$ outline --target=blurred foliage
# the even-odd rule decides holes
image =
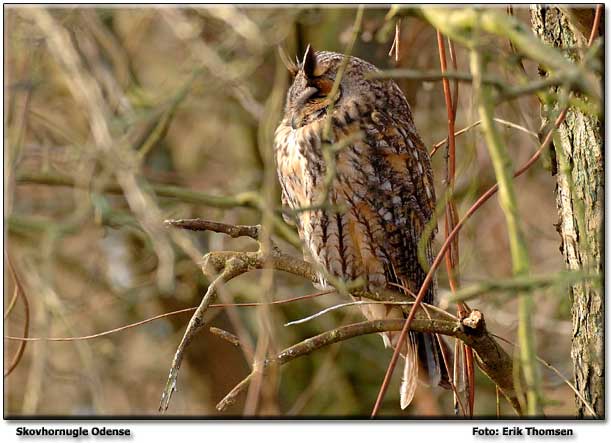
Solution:
[[[321,50],[342,51],[350,36],[355,13],[353,8],[224,8],[54,8],[45,10],[66,31],[86,74],[95,81],[107,106],[109,127],[118,152],[113,162],[93,147],[91,116],[73,96],[75,78],[66,76],[38,24],[27,9],[5,8],[5,221],[8,226],[7,251],[24,282],[32,313],[31,337],[79,336],[103,331],[165,312],[198,305],[208,283],[182,240],[152,231],[133,208],[135,201],[103,189],[124,166],[164,218],[203,218],[237,224],[257,224],[261,216],[257,208],[202,204],[184,198],[155,195],[155,186],[170,185],[211,196],[231,196],[247,192],[262,192],[273,134],[278,118],[271,99],[275,90],[288,87],[289,75],[282,69],[277,47],[300,57],[308,43]],[[34,342],[27,345],[24,360],[5,382],[5,415],[155,414],[174,350],[189,318],[184,313],[94,340],[56,343]],[[390,357],[379,337],[368,336],[337,344],[290,364],[262,382],[267,386],[259,408],[263,414],[321,416],[368,415]],[[214,406],[250,369],[243,352],[205,331],[190,347],[169,414],[215,415]],[[367,8],[353,54],[384,68],[395,67],[424,70],[440,70],[434,29],[417,17],[402,18],[399,61],[388,56],[395,23],[385,19],[388,9]],[[534,273],[554,272],[564,268],[556,232],[555,181],[541,162],[516,182],[517,200]],[[512,274],[504,218],[495,198],[476,213],[461,235],[461,280],[463,284]],[[539,354],[570,378],[570,324],[565,290],[537,291],[535,321]],[[333,295],[271,308],[272,349],[280,349],[319,332],[361,318],[357,307],[340,310],[302,325],[283,327],[287,321],[306,316],[342,299]],[[495,181],[494,174],[481,134],[475,129],[458,138],[457,201],[460,214]],[[441,83],[415,80],[397,80],[410,102],[422,139],[430,146],[447,136],[446,112]],[[452,415],[452,396],[445,391],[419,386],[414,403],[404,413],[399,410],[397,373],[383,406],[381,414]],[[233,308],[209,313],[211,323],[256,343],[262,326],[256,308]],[[472,304],[486,314],[490,331],[514,341],[516,329],[515,302],[504,297],[489,297]],[[537,133],[540,122],[538,97],[529,95],[496,107],[496,115]],[[548,414],[572,415],[574,393],[550,372],[543,371]],[[254,248],[254,242],[210,233],[183,235],[200,255],[212,250]],[[251,273],[231,282],[224,290],[223,302],[261,301],[261,273]],[[494,39],[494,73],[511,82],[524,75],[507,41]],[[501,131],[515,165],[525,162],[539,143],[520,131],[503,127]],[[279,299],[315,292],[308,282],[276,273],[270,298]],[[494,386],[478,371],[475,414],[493,415],[496,411]],[[461,84],[457,129],[478,120],[469,84]],[[163,236],[171,246],[170,286],[161,276],[158,243]],[[23,312],[18,304],[6,322],[5,334],[21,335]],[[27,181],[31,175],[72,178],[75,188]],[[442,190],[445,168],[442,149],[433,159],[437,185]],[[438,275],[442,307],[447,305],[448,288],[444,271]],[[13,293],[13,281],[5,268],[5,309]],[[458,46],[458,70],[468,71],[468,53]],[[523,59],[528,77],[538,78],[536,64]],[[13,357],[17,344],[5,341],[5,363]],[[241,401],[227,413],[239,416],[244,406]],[[300,251],[282,240],[281,247],[298,256]],[[528,10],[517,9],[515,14],[527,24]],[[276,204],[280,205],[277,188],[273,193]]]

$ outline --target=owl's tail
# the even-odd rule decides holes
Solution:
[[[453,364],[452,357],[452,352],[448,347],[441,337],[437,338],[435,334],[425,333],[416,333],[417,337],[419,361],[424,371],[428,376],[427,379],[421,378],[426,382],[432,386],[440,386],[446,389],[451,389],[450,381],[450,377],[448,373],[448,368],[452,368]],[[444,361],[444,355],[448,361]]]
[[[452,352],[442,339],[438,340],[435,334],[414,332],[410,331],[405,343],[401,346],[400,352],[404,359],[403,376],[400,390],[401,406],[403,410],[412,402],[418,380],[430,386],[440,386],[447,389],[451,388],[449,375],[442,355],[446,355],[448,368],[452,368]],[[362,309],[366,318],[371,319],[389,318],[404,319],[405,315],[400,308],[374,304],[376,305],[365,305]],[[386,348],[396,348],[400,335],[399,331],[381,333]],[[443,346],[443,354],[441,346]]]
[[[443,340],[438,340],[435,334],[410,332],[407,339],[402,353],[405,360],[403,373],[400,390],[400,400],[401,408],[404,409],[410,404],[413,398],[418,380],[432,386],[440,386],[446,389],[451,389],[450,379],[446,365],[450,368],[452,367],[451,352],[447,347]],[[444,353],[448,361],[444,361]],[[442,352],[442,345],[444,348]]]

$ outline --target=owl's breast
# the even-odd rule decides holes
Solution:
[[[276,157],[279,179],[282,187],[283,195],[288,205],[293,209],[307,207],[312,204],[316,190],[324,174],[324,164],[320,150],[320,125],[315,124],[295,129],[283,122],[276,131],[275,142]]]

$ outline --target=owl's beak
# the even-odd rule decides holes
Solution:
[[[298,111],[302,109],[306,104],[315,94],[319,92],[317,88],[310,86],[305,89],[297,98],[293,104],[293,108],[297,110],[293,112],[291,119],[291,128],[296,129],[300,126],[301,120]]]

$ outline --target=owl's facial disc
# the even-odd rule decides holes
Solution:
[[[331,103],[331,98],[329,95],[333,82],[329,81],[322,83],[316,83],[312,86],[307,86],[298,92],[294,100],[291,104],[292,111],[291,124],[292,128],[296,129],[325,116],[327,109]],[[335,96],[336,101],[339,96],[339,94]]]
[[[292,128],[296,129],[300,127],[324,116],[328,107],[331,103],[331,99],[338,100],[341,95],[341,87],[333,98],[330,97],[334,82],[334,78],[330,76],[330,65],[321,63],[317,60],[315,51],[309,46],[308,47],[302,61],[299,65],[299,69],[295,77],[289,96],[288,106],[292,112],[291,121]]]

